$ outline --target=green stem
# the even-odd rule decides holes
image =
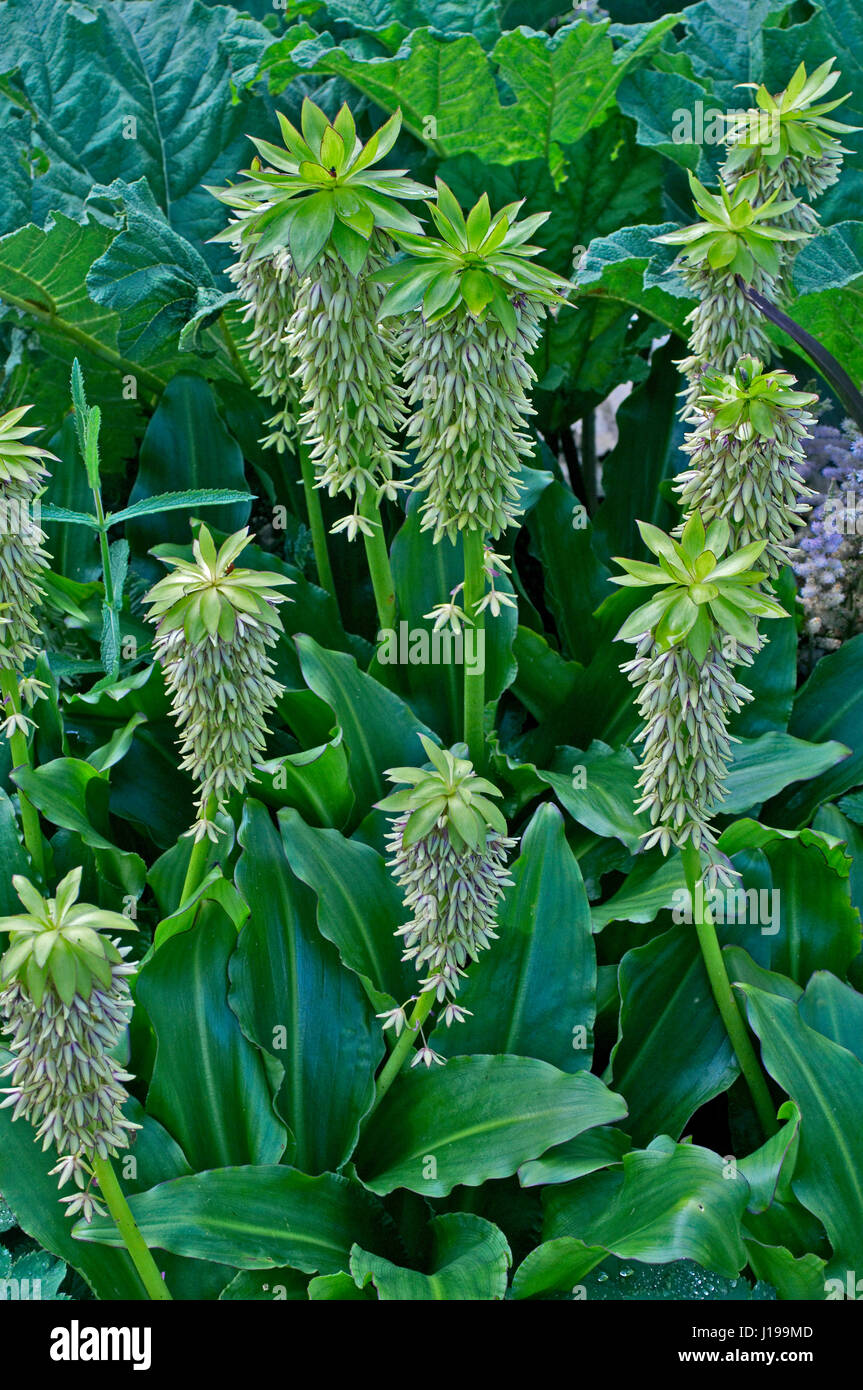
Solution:
[[[315,488],[315,473],[308,446],[300,441],[299,450],[304,493],[318,577],[320,585],[328,591],[337,604],[336,588],[328,551],[326,532],[322,511],[319,489]]]
[[[702,879],[699,853],[689,841],[681,852],[686,881],[692,903],[697,936],[714,997],[738,1062],[749,1089],[764,1132],[768,1137],[777,1131],[775,1106],[730,983],[712,916],[702,893],[696,892]]]
[[[210,839],[206,835],[195,841],[193,847],[178,904],[178,908],[182,906],[196,890],[204,877],[210,844]],[[216,797],[213,793],[209,798],[206,804],[204,815],[207,820],[213,820],[217,807]]]
[[[152,1254],[139,1231],[109,1159],[95,1158],[94,1171],[102,1195],[150,1299],[156,1301],[171,1301],[171,1295],[159,1271]]]
[[[375,597],[379,626],[383,630],[395,630],[396,610],[395,588],[379,505],[373,488],[366,486],[359,504],[359,513],[373,524],[373,535],[364,537],[365,549]]]
[[[44,884],[47,883],[43,842],[38,812],[19,787],[18,794],[24,839],[34,869]],[[21,707],[17,678],[14,671],[8,668],[0,671],[0,686],[7,714],[21,714]],[[13,769],[32,767],[27,740],[22,730],[16,729],[9,739]]]
[[[375,1097],[372,1110],[376,1109],[398,1075],[406,1058],[414,1043],[417,1032],[425,1021],[432,1007],[435,992],[431,990],[421,993],[412,1012],[411,1016],[386,1063],[377,1079]]]
[[[482,769],[484,762],[484,719],[485,697],[484,662],[478,662],[471,668],[464,666],[464,740],[468,746],[470,758],[478,772]],[[483,533],[477,529],[463,532],[464,562],[464,610],[476,634],[478,655],[480,634],[484,632],[484,611],[479,611],[478,606],[485,592],[485,579]]]
[[[94,486],[93,493],[96,517],[99,523],[99,530],[100,546],[105,594],[105,601],[109,608],[114,609],[114,590],[110,559],[110,549],[105,521],[105,516],[100,489]]]

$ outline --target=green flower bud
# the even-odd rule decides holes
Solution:
[[[202,525],[193,546],[194,560],[166,559],[173,570],[146,594],[150,620],[156,624],[155,654],[163,668],[176,722],[181,731],[182,766],[199,782],[199,818],[195,836],[215,835],[211,820],[202,814],[211,795],[220,805],[232,787],[241,791],[253,777],[252,764],[266,745],[266,717],[283,690],[271,677],[274,666],[268,654],[282,628],[275,606],[286,600],[278,587],[293,582],[287,577],[264,571],[234,568],[234,563],[251,539],[245,529],[228,538],[217,553],[208,529]]]
[[[499,901],[511,880],[506,868],[507,855],[517,842],[507,836],[505,819],[490,797],[501,796],[493,784],[475,774],[472,764],[419,736],[432,766],[394,768],[385,773],[389,781],[409,785],[378,803],[380,809],[397,814],[386,840],[391,854],[389,865],[404,894],[405,907],[412,913],[411,920],[397,931],[406,945],[402,958],[429,972],[421,984],[422,992],[433,991],[439,1003],[449,1000],[443,1015],[448,1024],[462,1014],[453,1002],[466,967],[497,935],[495,928]]]
[[[58,1175],[60,1188],[72,1177],[80,1191],[64,1200],[68,1216],[82,1213],[87,1220],[104,1209],[89,1188],[95,1158],[107,1158],[129,1145],[129,1133],[139,1127],[123,1117],[122,1108],[127,1098],[124,1083],[132,1078],[110,1056],[126,1029],[131,1008],[128,979],[135,969],[123,961],[128,951],[103,933],[136,929],[131,921],[120,914],[77,902],[82,871],[78,867],[61,880],[55,898],[45,900],[27,879],[14,875],[13,882],[25,912],[0,919],[0,931],[10,932],[10,945],[0,960],[0,1003],[12,1058],[0,1071],[9,1082],[1,1108],[13,1107],[13,1120],[23,1116],[35,1127],[44,1151],[53,1143],[61,1159],[52,1172]]]

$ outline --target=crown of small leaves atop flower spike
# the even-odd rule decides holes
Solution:
[[[702,390],[698,400],[699,409],[711,417],[714,428],[728,433],[743,441],[752,440],[756,435],[772,440],[786,412],[811,406],[819,398],[814,393],[792,390],[797,378],[782,370],[764,371],[761,361],[752,357],[742,357],[732,372],[724,374],[712,369],[706,370],[701,380]]]
[[[766,541],[759,540],[725,556],[730,534],[728,521],[715,519],[706,530],[697,511],[689,518],[679,542],[649,523],[637,522],[645,544],[659,561],[655,564],[614,557],[626,573],[611,580],[622,586],[657,588],[661,591],[631,614],[616,635],[616,640],[635,640],[650,631],[659,650],[668,650],[683,642],[701,665],[715,637],[725,632],[746,646],[756,646],[759,638],[753,619],[787,617],[784,608],[757,587],[767,576],[763,571],[751,568],[764,549]]]
[[[479,321],[489,313],[497,318],[509,338],[515,338],[517,321],[511,298],[519,293],[546,303],[562,303],[571,282],[530,261],[544,249],[527,243],[530,236],[549,218],[549,213],[535,214],[518,224],[517,217],[524,200],[507,205],[493,217],[485,193],[465,217],[455,196],[440,178],[436,179],[438,201],[426,203],[441,237],[420,236],[397,231],[392,235],[408,256],[376,273],[374,278],[391,285],[380,307],[381,318],[420,308],[427,323],[435,323],[463,305]]]
[[[445,816],[448,835],[455,851],[484,849],[489,828],[506,835],[506,822],[500,810],[488,797],[502,794],[492,783],[476,774],[471,762],[437,746],[421,734],[420,740],[431,764],[427,768],[398,767],[388,770],[385,775],[390,782],[410,784],[408,789],[395,792],[376,804],[380,810],[409,814],[402,841],[404,848],[417,843],[435,827],[441,816]]]
[[[155,584],[147,595],[151,620],[158,620],[161,634],[183,628],[187,641],[198,643],[209,637],[230,641],[234,635],[238,615],[271,627],[276,619],[271,606],[287,600],[277,586],[293,583],[289,577],[250,569],[234,569],[234,562],[251,540],[248,529],[243,529],[227,539],[218,551],[206,526],[202,525],[193,544],[194,562],[168,557],[164,561],[173,571]]]
[[[771,95],[763,84],[747,83],[738,85],[754,89],[757,108],[731,116],[730,140],[731,144],[726,167],[734,169],[745,163],[750,152],[756,149],[768,168],[775,169],[789,154],[817,159],[826,154],[847,153],[835,137],[860,129],[828,118],[828,114],[844,102],[850,94],[827,101],[823,100],[839,80],[840,73],[832,71],[835,55],[808,76],[804,62],[799,65],[785,90],[776,96]]]
[[[107,990],[112,983],[112,965],[123,964],[120,952],[103,933],[121,930],[138,930],[133,922],[121,914],[77,901],[82,872],[79,866],[65,876],[58,886],[55,898],[44,899],[28,879],[16,874],[11,880],[26,913],[0,918],[0,931],[10,932],[10,945],[0,961],[0,979],[5,985],[16,978],[36,1007],[40,1006],[50,982],[63,1004],[69,1006],[76,994],[85,1000],[89,997],[94,979]]]
[[[714,270],[726,269],[751,281],[756,264],[773,277],[779,273],[781,257],[777,242],[802,239],[806,233],[772,225],[769,219],[780,216],[798,205],[798,199],[778,201],[778,190],[756,208],[750,200],[758,193],[758,173],[754,171],[740,180],[731,193],[722,185],[717,194],[709,192],[690,171],[689,176],[694,202],[703,220],[658,236],[655,241],[684,246],[683,257],[688,266],[697,267],[706,264]]]
[[[283,114],[278,113],[285,148],[251,137],[265,164],[256,159],[252,168],[243,172],[246,182],[224,189],[208,189],[222,201],[244,214],[241,239],[255,242],[253,258],[262,258],[287,245],[298,275],[307,273],[328,244],[337,252],[353,275],[358,275],[368,255],[370,239],[376,228],[388,233],[422,231],[421,224],[398,200],[424,198],[431,190],[405,176],[406,170],[378,170],[374,167],[394,145],[402,124],[399,110],[364,144],[357,136],[353,116],[345,103],[332,123],[309,98],[304,99],[299,132]],[[238,230],[232,225],[212,240],[236,242]]]

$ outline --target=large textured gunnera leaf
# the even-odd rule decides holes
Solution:
[[[512,1176],[523,1163],[589,1129],[621,1119],[626,1113],[625,1103],[590,1072],[568,1075],[544,1062],[528,1058],[500,1055],[455,1058],[430,1072],[413,1069],[400,1075],[364,1128],[355,1159],[360,1178],[369,1189],[384,1195],[402,1186],[428,1197],[445,1196],[458,1184],[475,1187],[490,1179]]]

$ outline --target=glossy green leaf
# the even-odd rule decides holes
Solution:
[[[562,814],[549,802],[537,809],[522,839],[519,856],[510,868],[515,884],[507,890],[499,915],[500,940],[471,967],[458,999],[473,1014],[462,1024],[435,1029],[431,1046],[444,1055],[503,1053],[539,1058],[569,1072],[590,1066],[595,1009],[596,963],[588,903],[578,864],[567,843]],[[509,1001],[506,1011],[498,1007],[501,999]]]
[[[381,1207],[359,1184],[334,1174],[310,1176],[291,1168],[269,1164],[220,1168],[174,1179],[130,1198],[130,1208],[143,1237],[149,1246],[202,1260],[213,1260],[239,1269],[264,1270],[285,1266],[309,1273],[338,1273],[346,1265],[351,1247],[357,1240],[386,1250]],[[113,1222],[100,1220],[76,1228],[77,1238],[111,1245],[121,1243]]]
[[[499,1301],[504,1298],[511,1255],[505,1236],[493,1223],[473,1214],[458,1212],[435,1217],[429,1224],[431,1240],[430,1271],[426,1273],[402,1267],[355,1246],[351,1253],[350,1268],[356,1283],[361,1286],[370,1278],[381,1301]]]
[[[236,928],[215,904],[204,905],[193,928],[170,938],[150,958],[139,973],[136,992],[158,1039],[156,1060],[146,1108],[176,1139],[193,1169],[228,1167],[247,1162],[276,1163],[284,1153],[288,1135],[275,1113],[261,1052],[244,1035],[228,1001],[228,965],[237,944]]]
[[[612,1055],[613,1087],[626,1097],[629,1111],[625,1127],[637,1145],[648,1143],[658,1132],[679,1139],[692,1115],[706,1102],[729,1088],[739,1071],[711,990],[694,927],[683,923],[625,954],[618,969],[621,999],[620,1035]]]
[[[294,1138],[293,1164],[311,1174],[335,1170],[343,1164],[355,1145],[360,1121],[372,1102],[374,1073],[385,1051],[381,1031],[358,978],[341,964],[336,951],[316,930],[314,894],[293,875],[280,838],[262,804],[248,799],[238,838],[243,851],[236,869],[236,883],[251,907],[251,915],[242,930],[230,970],[230,1003],[246,1036],[256,1042],[281,1074],[275,1102]]]
[[[626,1105],[589,1072],[567,1075],[542,1061],[505,1056],[453,1057],[445,1067],[421,1074],[414,1068],[399,1077],[363,1130],[355,1160],[364,1185],[382,1194],[404,1187],[429,1197],[446,1195],[458,1184],[474,1187],[490,1179],[510,1176],[525,1162],[584,1131],[623,1118]]]

